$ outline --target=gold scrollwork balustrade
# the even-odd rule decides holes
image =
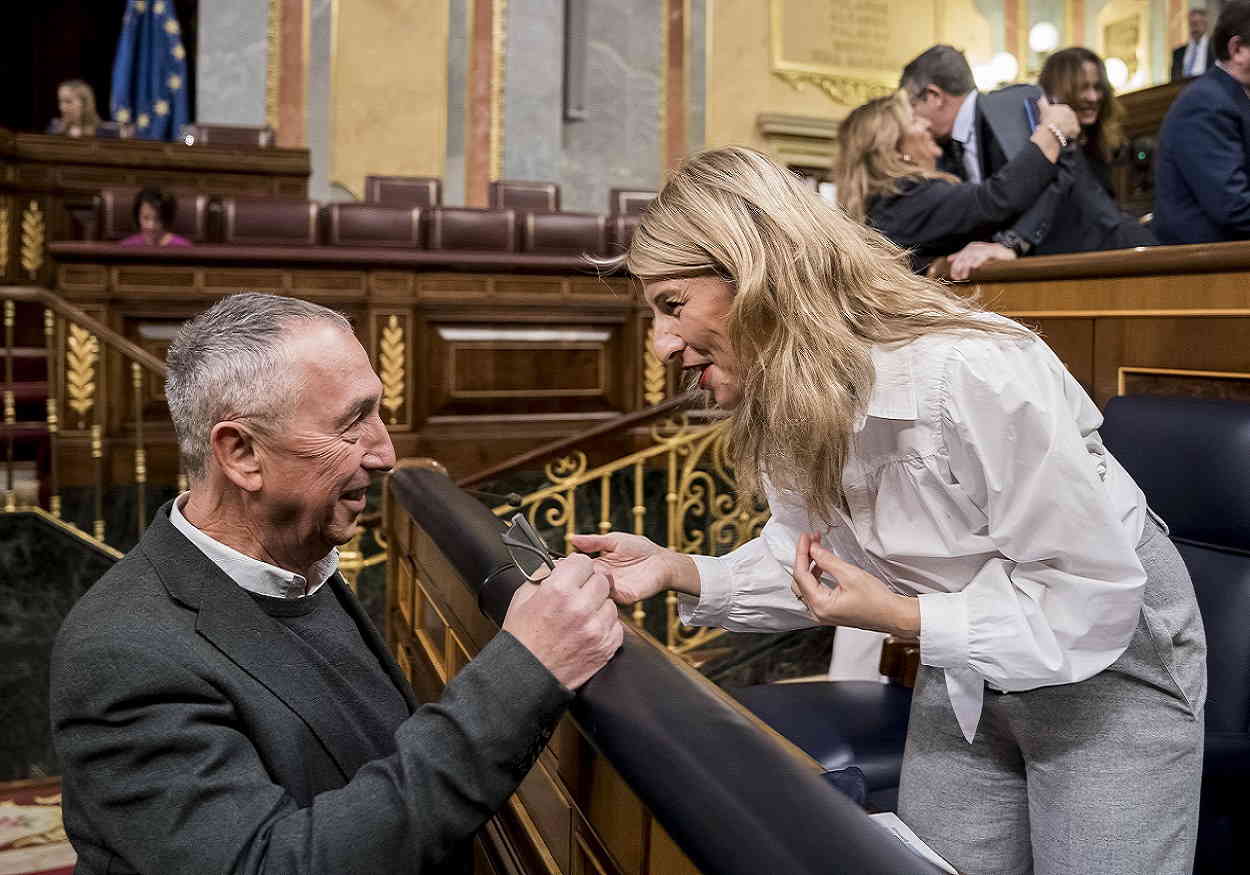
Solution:
[[[568,552],[579,524],[586,525],[597,498],[597,518],[592,525],[603,533],[618,525],[641,535],[650,533],[678,552],[718,555],[736,548],[757,535],[769,516],[767,508],[739,495],[726,451],[726,427],[723,422],[709,425],[691,423],[685,413],[651,426],[652,446],[591,469],[586,454],[578,449],[545,465],[547,485],[524,496],[519,508],[540,533],[563,532],[563,552]],[[675,653],[686,653],[716,638],[722,630],[687,627],[679,621],[677,596],[670,592],[664,599],[666,645]],[[648,474],[657,486],[662,481],[664,517],[649,526]],[[642,627],[647,616],[644,604],[635,604],[630,617]],[[499,517],[517,513],[518,507],[502,504],[492,509]],[[613,501],[618,495],[627,497],[625,502]],[[587,509],[579,521],[578,507]]]

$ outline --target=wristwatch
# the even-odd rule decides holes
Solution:
[[[1025,256],[1031,248],[1031,244],[1017,233],[1013,230],[1006,230],[995,233],[992,237],[992,241],[1012,250],[1018,256]]]

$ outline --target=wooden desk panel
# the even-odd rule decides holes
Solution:
[[[320,247],[195,247],[179,250],[130,250],[107,244],[60,243],[54,245],[56,292],[104,321],[129,340],[162,359],[177,326],[224,295],[244,290],[267,291],[317,301],[349,317],[384,381],[383,412],[399,456],[438,455],[459,476],[644,406],[641,378],[647,315],[630,279],[588,276],[581,258],[479,253],[464,254]],[[136,415],[129,379],[119,362],[105,356],[96,392],[102,410],[115,482],[129,482],[133,451],[129,443]],[[149,471],[176,471],[173,436],[159,387],[149,387],[143,406]],[[90,476],[91,462],[77,451],[63,461],[62,480],[70,486]],[[85,440],[87,422],[71,421],[62,440],[67,448]]]
[[[974,276],[975,287],[988,307],[1038,327],[1051,346],[1100,405],[1121,392],[1196,395],[1250,400],[1250,241],[1032,258],[986,266]]]

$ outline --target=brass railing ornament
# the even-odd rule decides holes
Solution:
[[[10,207],[9,198],[0,196],[0,277],[8,274],[10,238]]]
[[[84,328],[71,322],[68,327],[65,368],[66,390],[70,406],[78,415],[78,428],[84,428],[88,415],[94,406],[96,385],[95,375],[99,354],[99,340]]]
[[[3,396],[6,454],[6,469],[7,485],[5,499],[5,510],[12,513],[16,508],[16,496],[14,462],[14,446],[16,423],[15,396],[12,388],[14,383],[13,356],[15,317],[15,305],[11,300],[5,300],[3,310],[3,326],[5,353],[5,367],[4,371],[5,389]]]
[[[96,540],[105,542],[105,522],[103,512],[103,449],[102,426],[97,423],[91,426],[91,455],[95,469],[96,481],[93,529],[93,535]]]
[[[735,477],[726,452],[726,423],[692,424],[686,414],[651,425],[652,446],[591,469],[584,452],[579,450],[546,464],[547,485],[523,497],[520,507],[537,529],[563,529],[565,551],[576,529],[579,492],[589,492],[583,500],[590,502],[598,488],[598,531],[607,532],[613,526],[612,477],[619,472],[632,477],[632,502],[625,511],[636,534],[645,534],[648,512],[643,483],[648,472],[663,472],[666,546],[684,553],[722,554],[757,536],[768,517],[768,509],[737,493]],[[666,598],[666,644],[673,652],[686,653],[722,634],[720,629],[694,629],[681,625],[677,613],[677,597],[670,593]],[[630,617],[641,626],[647,615],[642,603],[634,605]],[[501,517],[518,511],[512,504],[492,508]]]

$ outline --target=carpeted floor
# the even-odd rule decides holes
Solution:
[[[77,857],[68,841],[62,824],[59,781],[54,779],[0,783],[0,875],[71,875]]]

